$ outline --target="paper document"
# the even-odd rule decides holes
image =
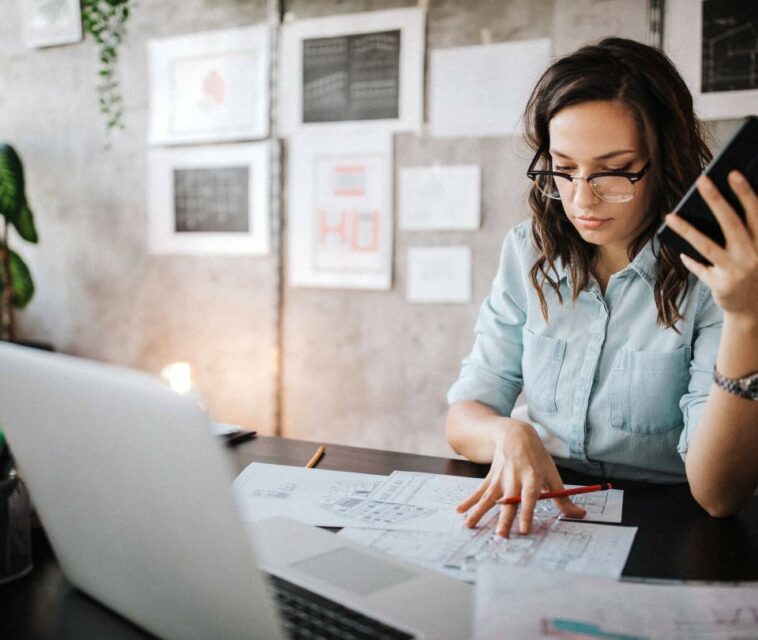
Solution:
[[[472,282],[472,255],[471,248],[467,246],[414,246],[407,249],[407,275],[406,300],[414,303],[466,303],[471,300]]]
[[[478,229],[480,225],[480,211],[481,171],[479,165],[441,166],[436,165],[429,167],[410,167],[401,169],[398,192],[400,229],[404,230]]]
[[[623,497],[623,490],[611,489],[608,490],[570,496],[573,503],[584,508],[588,514],[583,519],[573,519],[561,514],[560,519],[581,522],[592,522],[621,523],[622,519]],[[537,503],[537,513],[547,513],[552,512],[558,514],[560,513],[553,500],[542,500]],[[568,489],[574,488],[580,485],[564,485]]]
[[[396,471],[385,479],[371,498],[381,501],[415,505],[424,507],[452,509],[472,494],[482,483],[483,479],[414,472]],[[623,490],[610,490],[572,496],[572,501],[587,510],[587,516],[582,520],[598,522],[620,523],[622,519]],[[560,514],[552,500],[542,500],[537,503],[536,514],[547,517]],[[496,506],[488,515],[499,511]],[[579,485],[566,485],[566,488],[573,488]]]
[[[491,640],[503,638],[601,638],[613,640],[641,640],[650,638],[685,639],[699,638],[716,640],[758,638],[758,585],[743,586],[655,585],[618,581],[607,578],[579,576],[519,567],[504,567],[498,564],[483,563],[479,568],[478,581],[476,589],[474,635],[477,640]]]
[[[521,134],[521,116],[534,85],[550,63],[551,40],[544,39],[520,40],[493,44],[429,50],[429,129],[433,137],[446,137],[499,136]]]
[[[446,562],[468,544],[478,530],[465,529],[455,535],[445,533],[352,528],[344,528],[337,534],[400,559],[436,570],[458,579],[473,583],[476,579],[473,566],[462,569],[456,566],[448,566]]]
[[[529,567],[588,575],[616,577],[620,576],[632,545],[636,531],[636,527],[623,527],[560,521],[554,516],[535,519],[535,528],[531,534],[522,536],[514,532],[508,540],[494,534],[497,516],[490,518],[485,527],[475,530],[464,530],[456,534],[448,534],[429,532],[356,529],[344,528],[339,534],[396,557],[436,569],[467,582],[476,582],[478,566],[483,562],[492,562],[502,565]]]
[[[274,464],[250,463],[233,482],[234,495],[243,521],[250,522],[273,516],[285,515],[310,525],[338,527],[356,525],[355,519],[347,514],[351,508],[362,503],[384,480],[386,476],[306,468]]]
[[[464,526],[465,514],[455,512],[455,506],[471,494],[481,483],[481,479],[423,473],[397,471],[389,476],[383,476],[259,463],[252,463],[235,479],[233,487],[239,510],[244,521],[250,522],[277,515],[285,515],[311,525],[334,527],[349,527],[458,534],[469,530]],[[558,512],[549,500],[539,502],[536,517],[549,520],[555,518]],[[599,520],[615,500],[611,501],[598,501],[593,505],[587,504],[588,510],[593,507]],[[500,506],[494,506],[477,525],[480,529],[500,512]],[[618,508],[620,521],[620,497]]]

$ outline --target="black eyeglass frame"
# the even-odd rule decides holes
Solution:
[[[564,172],[537,170],[533,169],[535,165],[544,152],[544,149],[539,149],[532,160],[526,173],[527,177],[536,182],[537,176],[547,176],[551,177],[556,176],[569,180],[572,185],[572,193],[575,188],[574,183],[574,179],[583,179],[591,186],[591,180],[601,177],[624,177],[630,180],[633,186],[648,172],[651,166],[650,159],[639,172],[610,171],[593,173],[583,178],[579,176],[573,176]],[[595,194],[599,197],[604,200],[599,194]],[[630,199],[634,198],[634,193]]]

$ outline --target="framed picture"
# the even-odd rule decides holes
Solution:
[[[242,28],[202,33],[150,41],[148,45],[150,92],[150,117],[149,142],[154,145],[263,139],[269,135],[269,30],[265,24]]]
[[[695,2],[691,0],[666,0],[664,24],[664,49],[679,69],[693,94],[696,112],[703,120],[737,118],[758,112],[758,3],[751,0],[702,0]]]
[[[80,4],[79,0],[21,0],[23,38],[26,46],[32,48],[38,48],[80,42],[82,38],[82,24]]]
[[[155,149],[148,153],[148,235],[150,252],[156,254],[204,254],[259,255],[270,252],[269,194],[270,190],[270,150],[268,142],[173,149]]]
[[[350,131],[325,131],[302,133],[291,138],[289,145],[289,202],[288,266],[290,284],[294,286],[363,289],[387,289],[391,288],[393,230],[392,201],[392,136],[390,132],[362,128]]]
[[[376,124],[391,130],[420,130],[423,117],[423,79],[425,24],[425,10],[418,8],[407,8],[304,20],[285,25],[282,31],[281,64],[279,88],[280,128],[283,135],[326,124],[337,125]]]

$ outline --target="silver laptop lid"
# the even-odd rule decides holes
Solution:
[[[88,594],[160,637],[181,639],[236,638],[282,638],[272,602],[255,563],[248,535],[235,512],[230,488],[234,472],[220,445],[208,430],[206,414],[191,400],[173,393],[151,376],[102,364],[0,343],[0,421],[57,557],[68,579]]]

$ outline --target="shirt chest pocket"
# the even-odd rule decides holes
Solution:
[[[556,398],[559,375],[564,358],[566,346],[566,341],[548,336],[536,334],[525,327],[523,331],[524,349],[522,368],[525,391],[530,408],[539,412],[550,414],[557,413]]]
[[[664,433],[682,425],[683,419],[679,404],[680,399],[687,391],[691,350],[688,345],[672,351],[664,352],[622,350],[617,353],[611,373],[610,386],[610,410],[611,426],[630,433],[649,434]]]

